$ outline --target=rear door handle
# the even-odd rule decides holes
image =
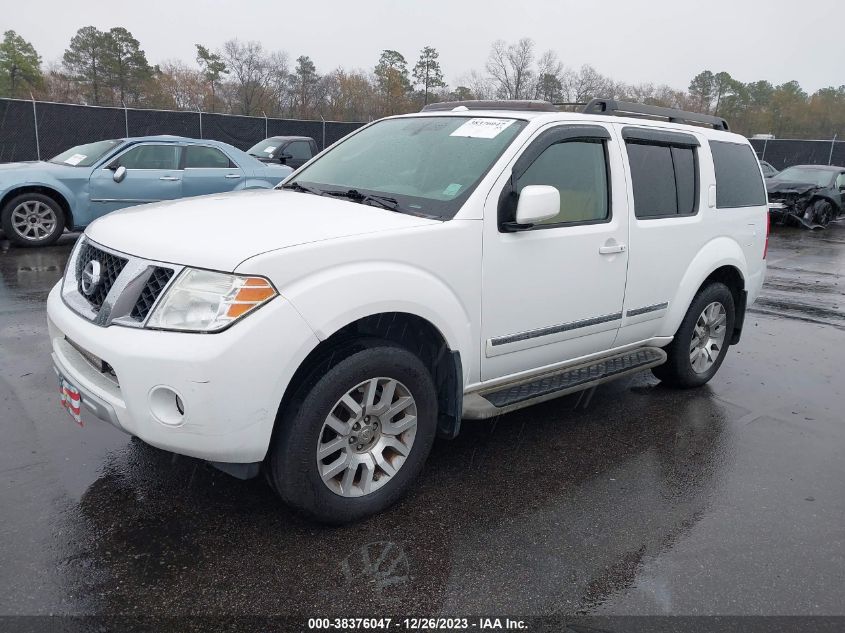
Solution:
[[[180,178],[172,176],[164,176],[160,177],[161,182],[162,181],[178,181],[181,179]]]
[[[224,178],[231,179],[238,179],[242,176],[238,174],[228,174],[224,176],[226,177]]]
[[[600,246],[599,253],[604,255],[622,253],[626,251],[626,244],[617,244],[613,245]]]

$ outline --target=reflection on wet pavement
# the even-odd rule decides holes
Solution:
[[[840,357],[845,339],[841,281],[845,272],[845,226],[834,226],[824,234],[776,229],[769,251],[770,281],[718,376],[705,388],[689,391],[666,390],[648,373],[482,423],[466,421],[458,440],[437,442],[418,486],[407,499],[383,514],[351,527],[327,528],[305,521],[280,504],[261,479],[239,482],[196,460],[161,452],[94,420],[80,431],[57,406],[43,311],[47,291],[60,276],[73,239],[40,251],[0,251],[0,426],[5,440],[0,445],[0,504],[6,516],[0,526],[0,613],[219,614],[419,614],[724,613],[845,614],[840,591],[844,581],[845,437]]]

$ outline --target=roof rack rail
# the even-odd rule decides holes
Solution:
[[[442,111],[450,111],[459,108],[470,110],[497,110],[520,111],[549,112],[559,112],[558,108],[550,102],[538,100],[467,100],[463,101],[442,102],[429,104],[423,107],[421,112]]]
[[[729,131],[729,126],[726,120],[720,117],[675,109],[610,99],[592,99],[582,111],[586,114],[601,114],[621,116],[640,116],[646,118],[666,119],[671,122],[704,124],[718,130]]]

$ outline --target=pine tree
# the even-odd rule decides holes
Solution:
[[[423,85],[424,97],[424,104],[428,103],[429,92],[431,88],[445,87],[446,85],[443,79],[443,74],[438,60],[439,54],[434,47],[425,46],[422,50],[418,61],[413,70],[413,76],[416,85]]]
[[[63,62],[70,75],[87,90],[89,103],[100,106],[105,75],[103,65],[106,55],[107,35],[93,26],[86,26],[77,31],[63,57]]]
[[[102,65],[107,85],[118,95],[121,104],[125,104],[127,95],[131,95],[137,100],[142,91],[143,85],[152,76],[153,72],[139,43],[127,29],[120,27],[116,27],[109,30],[104,36],[104,49],[102,59]]]
[[[0,94],[6,94],[13,98],[17,97],[22,88],[32,89],[41,83],[42,75],[40,67],[41,59],[33,46],[14,31],[10,30],[4,33],[3,39],[0,43]]]
[[[197,55],[196,60],[202,70],[205,79],[209,82],[211,90],[211,111],[215,112],[215,84],[220,80],[222,75],[230,73],[227,66],[219,54],[210,52],[207,48],[199,44],[196,44]]]
[[[406,60],[399,52],[392,50],[384,50],[374,71],[377,79],[378,86],[385,98],[385,103],[387,114],[392,114],[400,109],[410,89],[410,83]]]

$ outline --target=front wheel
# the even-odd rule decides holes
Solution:
[[[817,225],[826,228],[834,218],[835,212],[832,204],[827,200],[817,200],[812,206],[812,222]]]
[[[19,246],[47,246],[58,240],[65,228],[65,217],[59,204],[50,197],[39,193],[24,193],[11,199],[0,212],[0,222],[7,237]]]
[[[323,522],[338,524],[360,519],[385,509],[405,493],[421,470],[432,446],[436,430],[437,403],[435,387],[428,371],[419,358],[406,349],[384,342],[375,342],[343,359],[326,371],[289,402],[278,423],[279,427],[266,465],[268,478],[282,499],[290,505]]]
[[[25,193],[13,198],[0,212],[0,221],[7,237],[13,242],[21,246],[44,246],[52,244],[60,237],[65,227],[65,218],[60,205],[50,197],[39,193]]]
[[[668,357],[666,363],[652,369],[652,373],[663,382],[671,386],[683,388],[697,387],[706,384],[717,372],[726,355],[735,321],[735,307],[732,293],[725,284],[714,282],[703,288],[694,299],[671,344],[665,348]]]

